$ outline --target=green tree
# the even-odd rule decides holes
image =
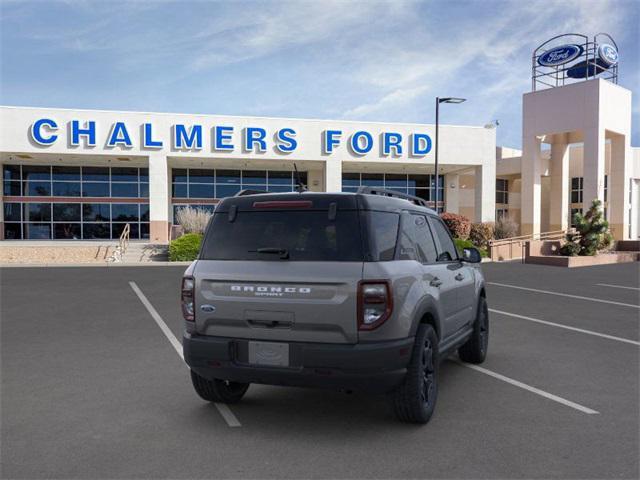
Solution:
[[[578,255],[585,256],[592,256],[605,249],[611,246],[613,238],[609,231],[609,225],[604,216],[601,202],[595,199],[586,214],[576,213],[573,219],[576,231],[568,233],[566,237],[567,242],[561,249],[561,254],[572,256]]]

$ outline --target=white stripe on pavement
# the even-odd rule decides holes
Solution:
[[[546,398],[579,411],[586,414],[599,414],[599,412],[589,408],[563,398],[510,378],[477,365],[464,363],[456,360],[452,360],[457,364],[474,370],[492,377]]]
[[[507,284],[498,283],[494,282],[487,282],[487,284],[492,285],[528,291],[571,298],[595,302],[610,304],[640,309],[640,305],[636,305],[595,298],[562,293],[550,291],[531,288]]]
[[[130,281],[129,284],[149,313],[176,351],[182,360],[184,361],[182,346],[178,339],[173,334],[162,318],[140,289],[135,282]],[[214,404],[229,427],[240,427],[241,424],[228,406],[228,405],[216,402]]]
[[[602,286],[614,288],[626,289],[640,291],[640,288],[636,287],[624,286],[620,285],[608,284],[600,283],[595,284],[598,286]]]
[[[494,309],[489,309],[490,312],[512,317],[529,321],[565,329],[612,340],[627,343],[634,345],[640,346],[640,342],[632,340],[596,332],[588,330],[565,325],[516,314]]]

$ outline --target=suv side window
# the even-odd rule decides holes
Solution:
[[[435,244],[426,217],[423,215],[405,212],[402,216],[402,225],[399,240],[398,260],[415,260],[421,263],[433,263],[436,261],[437,253]]]
[[[447,228],[439,218],[430,218],[429,221],[431,225],[433,232],[439,243],[438,256],[438,261],[443,261],[443,262],[456,260],[458,257],[456,249],[453,241]]]
[[[398,260],[412,260],[421,261],[416,248],[416,243],[414,221],[414,216],[405,212],[402,216],[400,233],[398,241]]]
[[[431,230],[428,225],[427,218],[423,215],[413,215],[412,214],[416,237],[416,246],[418,250],[419,258],[421,258],[422,263],[432,263],[436,262],[437,256],[437,252]]]
[[[373,261],[388,261],[393,260],[395,251],[398,232],[399,216],[397,213],[385,212],[371,211],[367,213],[372,234],[370,236],[370,248]]]

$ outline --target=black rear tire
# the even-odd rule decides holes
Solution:
[[[397,389],[390,393],[390,398],[396,417],[403,422],[426,424],[430,419],[435,409],[438,391],[437,384],[438,358],[438,338],[432,326],[425,324],[421,324],[418,329],[410,361],[405,379]]]
[[[483,363],[487,355],[489,335],[489,319],[487,303],[485,297],[480,297],[476,319],[474,323],[473,332],[470,338],[458,349],[458,353],[461,360],[468,363],[478,364]]]
[[[239,402],[246,392],[249,387],[250,383],[241,383],[215,379],[210,381],[191,370],[191,375],[192,383],[197,394],[203,399],[212,402],[231,404]]]

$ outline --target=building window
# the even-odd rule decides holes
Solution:
[[[232,196],[244,189],[263,190],[270,192],[290,192],[295,190],[296,185],[294,172],[288,171],[254,170],[198,169],[179,169],[172,169],[172,198],[206,199],[207,200],[218,199]],[[301,180],[305,185],[307,182],[307,172],[299,172]]]
[[[4,196],[83,197],[110,197],[133,198],[148,198],[148,168],[128,167],[90,167],[26,165],[3,165],[3,176]]]
[[[496,179],[496,204],[508,204],[508,180],[504,179]]]
[[[272,193],[291,192],[296,189],[296,181],[295,172],[289,171],[263,170],[202,169],[182,168],[173,168],[172,173],[171,195],[174,200],[173,209],[173,223],[175,224],[178,209],[190,206],[213,212],[215,200],[231,196],[245,189],[268,191]],[[301,182],[307,185],[307,172],[299,172]],[[176,203],[176,199],[187,199]],[[209,200],[213,203],[203,203]]]
[[[583,203],[583,177],[573,177],[571,180],[571,203]]]
[[[117,239],[128,222],[131,228],[131,239],[149,238],[149,205],[145,203],[83,203],[75,202],[71,203],[53,202],[4,202],[5,224],[5,239]]]
[[[3,165],[5,239],[117,239],[127,223],[131,225],[131,239],[149,238],[149,204],[143,200],[134,200],[148,198],[148,169],[135,167],[53,166],[31,165]],[[10,199],[11,197],[43,197],[41,201],[27,201],[23,198]],[[100,201],[85,201],[86,197],[98,197]]]
[[[571,209],[570,218],[570,224],[572,228],[575,228],[576,226],[574,219],[574,215],[577,213],[583,214],[582,213],[582,208],[573,208]]]
[[[506,208],[500,208],[496,209],[496,220],[498,220],[504,218],[508,218],[508,209]]]
[[[360,173],[343,173],[342,178],[342,192],[356,192],[360,186],[364,186],[377,187],[396,191],[418,197],[427,201],[430,208],[437,209],[438,213],[444,211],[445,206],[444,185],[444,175],[439,175],[437,190],[436,188],[434,175],[404,174]]]
[[[608,175],[605,175],[604,178],[604,202],[607,202],[608,200]]]

